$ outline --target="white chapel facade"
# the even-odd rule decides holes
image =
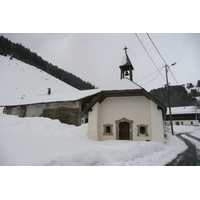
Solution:
[[[125,63],[119,66],[120,70],[120,81],[112,87],[102,90],[91,102],[85,109],[88,114],[88,139],[99,141],[110,140],[122,140],[145,141],[149,141],[164,142],[163,120],[166,114],[166,107],[156,99],[152,96],[143,88],[133,82],[133,77],[132,72],[134,68],[133,67],[127,53],[127,49],[125,46]]]

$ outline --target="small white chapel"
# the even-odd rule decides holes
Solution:
[[[127,49],[125,46],[125,57],[124,62],[120,67],[120,81],[112,87],[106,89],[102,89],[95,97],[87,106],[84,110],[84,112],[88,113],[88,138],[92,140],[100,141],[109,140],[122,140],[145,141],[149,141],[164,142],[163,120],[165,117],[167,110],[165,106],[151,95],[143,88],[134,82],[133,81],[133,71],[134,69],[132,64],[127,53]]]

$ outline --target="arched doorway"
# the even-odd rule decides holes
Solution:
[[[123,118],[119,120],[114,121],[116,122],[116,139],[119,140],[133,140],[132,130],[133,124],[133,120],[129,120],[125,118]]]
[[[119,125],[119,140],[130,140],[130,126],[128,122],[120,122]]]

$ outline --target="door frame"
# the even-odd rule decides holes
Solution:
[[[128,122],[129,124],[129,128],[130,140],[133,140],[133,127],[132,129],[133,125],[133,120],[125,119],[127,118],[121,118],[123,119],[115,120],[116,126],[116,140],[119,140],[119,124],[122,122]]]

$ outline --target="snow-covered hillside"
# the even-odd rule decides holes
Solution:
[[[41,95],[47,94],[48,90],[47,88],[51,88],[52,94],[60,93],[65,92],[71,92],[78,91],[77,89],[63,82],[43,71],[35,67],[15,59],[13,57],[12,61],[9,56],[5,57],[0,55],[0,106],[5,105],[13,104],[13,102],[22,102],[26,99],[34,98]]]
[[[197,86],[197,85],[199,81],[196,83],[188,83],[184,85],[185,88],[188,93],[191,94],[192,90],[195,90],[200,93],[200,87]]]

